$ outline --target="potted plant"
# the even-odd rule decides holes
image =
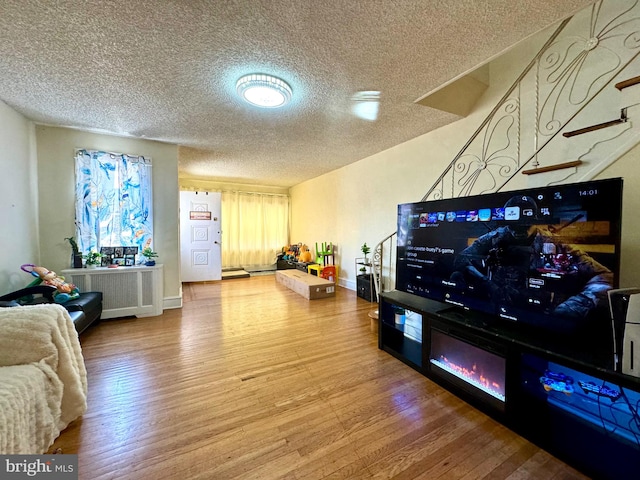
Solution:
[[[365,265],[369,265],[369,263],[367,257],[367,256],[370,252],[371,251],[369,246],[367,246],[366,242],[361,246],[361,250],[364,256],[364,261]]]
[[[145,265],[150,266],[154,266],[156,262],[155,262],[154,258],[158,257],[158,254],[155,252],[149,247],[146,247],[142,250],[141,255],[146,258]]]
[[[102,260],[102,254],[94,250],[93,250],[88,253],[89,254],[84,255],[85,261],[85,266],[88,268],[94,268],[100,265]]]
[[[83,258],[76,241],[74,237],[66,237],[65,240],[67,240],[71,246],[72,250],[71,264],[72,268],[82,268],[83,264],[82,262]]]

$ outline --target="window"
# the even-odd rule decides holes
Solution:
[[[269,265],[275,263],[277,253],[288,243],[289,231],[289,198],[285,195],[280,195],[233,191],[223,191],[221,196],[222,250],[222,267]]]
[[[138,246],[140,251],[148,246],[152,247],[153,237],[151,158],[92,150],[78,149],[75,156],[76,194],[76,236],[80,251],[85,254],[92,250],[99,251],[101,247],[118,246]]]

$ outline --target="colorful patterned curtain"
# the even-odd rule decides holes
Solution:
[[[151,158],[91,150],[80,149],[76,151],[75,162],[76,188],[76,230],[77,242],[81,252],[85,254],[92,250],[100,251],[100,247],[111,246],[138,246],[140,251],[148,246],[152,247],[153,235]]]

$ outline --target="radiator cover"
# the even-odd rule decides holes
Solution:
[[[143,266],[122,267],[114,268],[101,267],[90,269],[71,269],[63,270],[62,273],[67,281],[76,285],[81,292],[92,291],[99,291],[103,293],[103,310],[101,318],[105,319],[129,316],[143,317],[148,316],[154,316],[162,314],[163,292],[163,265],[156,265],[151,267]]]

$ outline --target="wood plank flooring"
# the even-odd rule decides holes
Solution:
[[[580,479],[585,477],[377,348],[377,334],[371,331],[368,313],[374,305],[339,287],[335,298],[309,301],[278,284],[271,275],[208,283],[184,284],[184,307],[151,318],[106,320],[86,332],[81,338],[89,378],[89,407],[86,415],[65,430],[50,449],[79,455],[79,479],[263,479],[528,479]]]

